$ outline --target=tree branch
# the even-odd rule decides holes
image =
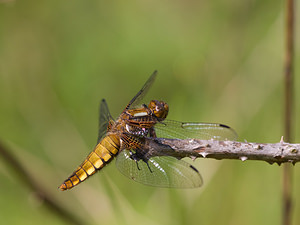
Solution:
[[[248,160],[256,160],[265,161],[271,164],[275,163],[279,164],[289,162],[294,164],[300,161],[300,144],[292,144],[281,141],[278,143],[252,143],[246,142],[224,141],[209,140],[187,139],[183,140],[177,139],[167,139],[159,138],[155,140],[155,144],[151,144],[148,150],[148,156],[161,156],[165,155],[172,156],[179,158],[187,157],[196,158],[201,157],[205,158],[224,159],[239,159],[243,161]]]

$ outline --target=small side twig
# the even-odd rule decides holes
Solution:
[[[300,144],[292,144],[281,141],[278,143],[252,143],[246,142],[224,141],[209,140],[187,139],[183,140],[175,139],[165,139],[161,138],[156,140],[156,144],[150,145],[148,155],[150,156],[161,156],[166,155],[178,158],[188,157],[195,158],[201,157],[205,158],[224,159],[238,159],[243,161],[248,160],[256,160],[265,161],[271,164],[275,163],[279,164],[289,162],[294,164],[300,161]],[[159,147],[159,145],[164,146],[170,146],[168,147]]]

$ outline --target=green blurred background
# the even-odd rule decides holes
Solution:
[[[1,0],[0,6],[0,137],[24,165],[59,204],[78,216],[86,224],[145,224],[149,225],[210,224],[250,225],[257,224],[281,224],[281,197],[282,167],[263,162],[226,160],[198,159],[193,163],[202,173],[205,184],[201,189],[185,190],[163,189],[144,186],[128,179],[118,172],[113,163],[84,183],[70,191],[62,192],[56,188],[81,162],[95,145],[97,138],[98,116],[98,104],[103,97],[107,100],[113,117],[118,115],[156,68],[159,72],[156,82],[147,97],[168,101],[170,108],[169,119],[183,121],[220,122],[232,126],[238,133],[241,141],[262,142],[278,142],[283,134],[284,2],[269,0],[227,1],[223,0],[203,1],[184,0],[166,1],[103,1],[99,0],[83,1],[17,1]],[[0,155],[0,224],[67,224],[64,220],[45,208],[28,187],[23,183]],[[297,164],[294,168],[293,198],[294,204],[293,224],[300,224],[300,207],[299,182],[300,168]],[[295,100],[300,98],[300,80],[295,78]],[[294,120],[297,143],[300,126],[299,120]],[[298,37],[295,52],[297,57],[300,51]],[[300,59],[296,57],[296,76],[300,63]],[[300,105],[296,105],[296,116]]]

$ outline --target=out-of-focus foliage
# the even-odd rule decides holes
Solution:
[[[42,185],[47,188],[57,202],[79,216],[88,224],[173,224],[221,224],[225,225],[280,224],[281,212],[281,178],[282,168],[262,162],[220,161],[199,158],[194,163],[203,175],[205,184],[203,188],[192,190],[159,189],[140,185],[126,178],[117,171],[113,163],[84,183],[70,191],[60,192],[56,188],[81,162],[97,142],[98,104],[102,98],[106,98],[112,114],[116,117],[155,69],[159,71],[158,79],[147,97],[166,100],[170,106],[169,118],[184,121],[222,122],[235,128],[242,140],[261,142],[278,142],[283,133],[283,100],[284,10],[282,2],[269,0],[227,1],[223,0],[209,1],[101,1],[97,0],[85,1],[17,1],[1,0],[0,7],[0,139],[11,148],[18,158]],[[0,224],[66,224],[61,218],[45,209],[0,156]],[[294,212],[299,212],[300,199],[299,164],[294,169]],[[300,98],[300,80],[295,78],[296,100]],[[294,224],[300,224],[300,213],[294,213]],[[299,57],[296,57],[296,75],[299,74]],[[295,132],[300,130],[299,120],[295,120]],[[295,55],[299,55],[299,39]],[[295,115],[299,114],[298,104]]]

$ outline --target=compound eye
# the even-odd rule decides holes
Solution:
[[[161,101],[153,100],[149,103],[149,108],[156,117],[160,119],[165,119],[168,113],[168,106],[165,102]]]
[[[155,100],[154,100],[150,101],[150,102],[148,106],[149,109],[154,113],[156,111],[159,104],[159,101]]]
[[[152,100],[152,102],[151,100],[148,106],[148,108],[151,108],[149,109],[154,110],[156,107],[156,100]]]

